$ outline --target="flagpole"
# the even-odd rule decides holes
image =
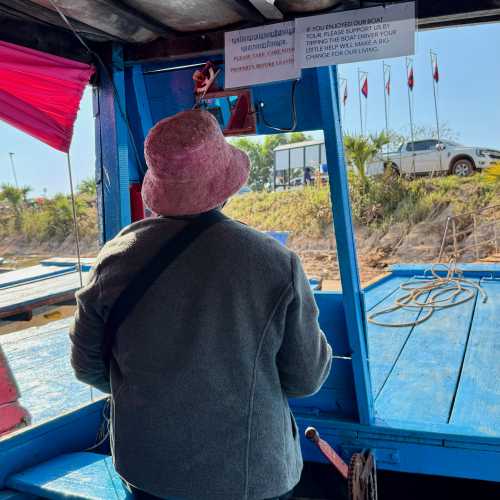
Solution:
[[[361,78],[361,71],[358,67],[358,92],[359,102],[360,120],[361,134],[359,135],[363,136],[363,119],[362,108],[361,89],[361,82],[360,84]]]
[[[16,188],[19,189],[18,181],[17,177],[16,172],[14,161],[14,154],[13,152],[9,152],[11,166],[14,180]]]
[[[413,59],[409,57],[406,57],[406,65],[407,83],[408,103],[409,109],[410,129],[411,133],[412,153],[412,164],[413,176],[415,176],[415,163],[414,140],[414,135],[413,116],[412,109],[411,94],[412,90],[410,88],[409,82],[408,80],[409,76],[408,69],[410,66],[413,70]]]
[[[434,53],[431,48],[430,52],[431,66],[431,73],[433,85],[434,105],[435,109],[435,113],[437,136],[438,144],[442,143],[441,142],[440,133],[440,123],[439,118],[437,98],[436,85],[437,84],[435,74],[435,69],[437,66],[437,53]],[[441,150],[439,150],[439,159],[440,171],[442,171],[442,157]],[[431,175],[432,177],[434,174],[434,167]]]
[[[344,106],[343,113],[343,121],[345,124],[346,114],[346,110],[347,102],[348,96],[347,98],[348,92],[348,81],[349,80],[345,79],[345,87],[344,92],[346,97],[344,98],[343,96],[343,102]]]
[[[339,96],[342,100],[343,107],[342,120],[342,124],[345,124],[346,105],[346,101],[345,96],[347,84],[347,78],[339,78],[340,86]],[[341,91],[344,90],[343,92]]]
[[[390,65],[385,64],[385,61],[383,61],[383,82],[384,100],[385,122],[385,127],[387,138],[389,137],[388,111],[388,92],[386,75],[388,71],[389,77],[389,83],[390,81],[390,69],[391,69]],[[387,144],[387,160],[389,157],[389,144]]]
[[[365,97],[365,112],[364,123],[365,133],[367,133],[368,125],[367,127],[368,121],[368,108],[367,110],[368,104],[368,94],[366,94]],[[363,76],[365,79],[366,84],[368,81],[368,72],[363,72]],[[363,85],[364,87],[364,82]]]

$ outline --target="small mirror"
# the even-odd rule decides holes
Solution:
[[[445,150],[446,148],[445,144],[441,143],[437,143],[435,147],[436,147],[436,150],[441,151]]]
[[[251,95],[249,90],[242,90],[240,91],[219,91],[206,93],[199,101],[199,108],[207,111],[213,114],[218,121],[222,129],[225,136],[244,135],[256,134],[256,123],[255,114],[252,109]]]

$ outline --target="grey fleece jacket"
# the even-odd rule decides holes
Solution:
[[[112,449],[117,472],[129,483],[156,496],[219,500],[264,499],[279,496],[292,489],[299,481],[302,465],[298,431],[286,398],[308,396],[318,391],[330,372],[331,350],[317,323],[318,311],[309,285],[297,256],[271,238],[231,219],[219,223],[206,231],[169,267],[161,274],[119,329],[114,347],[110,375],[105,372],[101,357],[103,326],[112,305],[129,280],[149,261],[166,239],[170,238],[187,223],[182,220],[155,218],[133,223],[102,248],[90,281],[77,295],[77,310],[71,332],[73,368],[80,380],[112,394]]]

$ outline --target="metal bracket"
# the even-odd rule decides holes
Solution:
[[[381,447],[373,448],[362,443],[357,443],[355,444],[341,444],[340,447],[341,455],[344,457],[351,457],[354,453],[358,453],[362,449],[370,449],[376,458],[377,463],[384,463],[389,464],[396,465],[400,463],[400,458],[398,449],[392,448],[379,448]]]

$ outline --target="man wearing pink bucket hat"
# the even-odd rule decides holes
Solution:
[[[206,111],[192,110],[161,120],[149,133],[145,143],[145,156],[148,167],[142,192],[145,205],[158,216],[130,224],[102,248],[89,284],[77,294],[77,310],[71,332],[72,364],[79,379],[112,394],[111,444],[115,467],[136,499],[257,500],[286,497],[299,481],[302,469],[299,434],[287,397],[304,397],[317,392],[330,372],[331,350],[317,323],[318,313],[310,287],[297,255],[269,237],[222,215],[219,208],[248,181],[249,161],[245,154],[227,143],[214,117]]]

